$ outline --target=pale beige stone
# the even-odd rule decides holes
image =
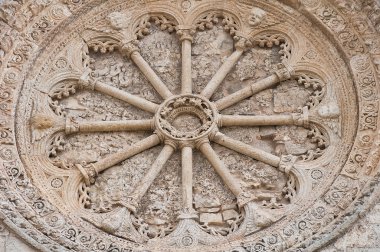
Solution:
[[[245,1],[197,0],[107,1],[79,0],[19,1],[7,0],[0,5],[0,216],[5,225],[0,231],[0,247],[6,251],[33,251],[26,243],[40,251],[122,251],[126,250],[167,251],[318,251],[336,239],[325,251],[375,250],[379,247],[377,206],[365,218],[365,213],[379,197],[380,123],[379,114],[380,70],[380,6],[375,0],[269,0]],[[341,235],[351,226],[355,226],[346,236]]]
[[[205,213],[215,213],[220,211],[221,209],[219,207],[215,207],[213,208],[200,208],[196,209],[200,212]]]
[[[239,215],[235,210],[231,209],[230,210],[226,210],[222,212],[223,218],[223,220],[227,220],[234,219],[238,218]]]
[[[201,213],[200,216],[200,222],[203,223],[213,225],[222,225],[223,223],[222,214],[218,213]]]

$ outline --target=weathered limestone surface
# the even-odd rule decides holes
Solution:
[[[3,224],[1,224],[0,239],[0,251],[3,252],[21,252],[19,251],[26,252],[37,252],[38,250],[29,245],[29,244],[18,237],[15,233],[11,231]]]
[[[362,218],[345,232],[338,240],[320,250],[322,252],[376,252],[380,250],[380,204],[378,204]],[[38,250],[30,246],[11,231],[10,231],[4,226],[0,238],[0,252],[36,252]]]
[[[343,235],[336,241],[332,244],[321,250],[321,251],[326,252],[332,252],[345,251],[349,252],[353,251],[357,252],[366,251],[372,252],[376,251],[380,251],[380,204],[376,204],[374,208],[365,215]]]
[[[0,237],[5,251],[239,251],[360,251],[380,249],[379,207],[380,189],[380,4],[373,0],[238,0],[130,0],[73,0],[23,1],[7,0],[0,5],[0,215],[5,225]]]

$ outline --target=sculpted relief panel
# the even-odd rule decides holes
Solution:
[[[0,158],[0,211],[4,223],[39,250],[48,251],[312,251],[323,247],[351,225],[374,201],[378,194],[380,146],[378,125],[379,59],[379,8],[369,0],[365,3],[313,0],[289,1],[192,1],[53,1],[4,2],[0,11],[0,35],[4,42],[0,46],[1,87]]]

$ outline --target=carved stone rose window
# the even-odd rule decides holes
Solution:
[[[0,45],[2,83],[0,96],[1,112],[6,119],[0,122],[1,144],[0,149],[2,172],[0,183],[2,201],[0,208],[7,224],[40,249],[47,251],[132,251],[312,251],[326,244],[352,223],[376,196],[379,155],[378,116],[379,68],[371,60],[379,40],[374,28],[358,14],[356,28],[347,19],[351,15],[344,5],[316,0],[292,1],[225,1],[210,0],[158,1],[127,1],[87,2],[66,0],[21,4],[17,2],[4,4],[0,17],[4,22],[0,27],[4,45]],[[26,13],[23,19],[11,13]]]

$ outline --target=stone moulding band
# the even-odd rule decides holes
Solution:
[[[375,15],[380,6],[374,1],[351,1],[350,6],[332,1],[279,1],[275,3],[242,1],[156,1],[147,3],[107,1],[95,6],[92,2],[51,1],[45,3],[15,2],[2,4],[0,8],[0,94],[0,160],[0,178],[1,216],[18,234],[42,251],[88,250],[99,251],[103,248],[172,251],[202,250],[250,251],[259,247],[265,250],[317,250],[340,235],[374,200],[378,186],[379,150],[378,136],[379,86],[378,23]],[[124,181],[122,190],[111,176]],[[153,193],[157,202],[150,201]],[[360,27],[351,20],[359,20]]]

